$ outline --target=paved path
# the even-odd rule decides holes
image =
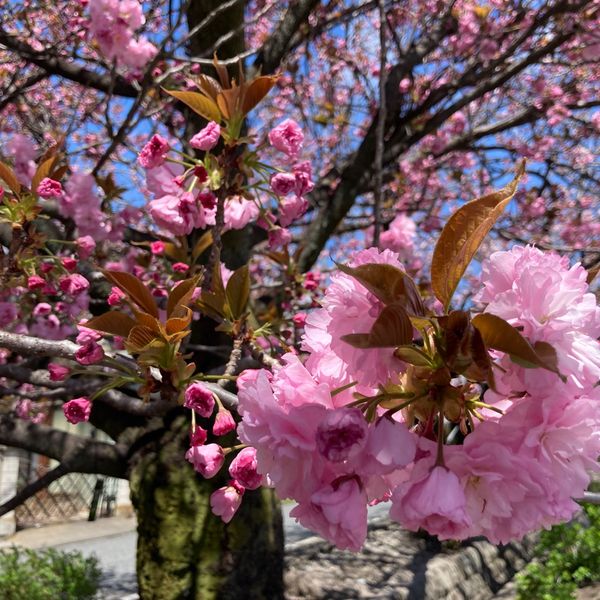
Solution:
[[[53,547],[65,551],[79,551],[88,556],[93,554],[98,557],[103,574],[100,598],[104,600],[132,600],[136,598],[135,556],[136,542],[135,519],[129,518],[114,517],[93,522],[81,521],[23,530],[7,540],[0,542],[0,547],[15,544],[31,548]],[[293,543],[315,535],[296,523],[289,515],[293,506],[287,503],[283,507],[284,527],[286,544]],[[369,508],[369,519],[387,514],[390,505],[382,504]]]

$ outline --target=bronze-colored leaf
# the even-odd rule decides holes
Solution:
[[[216,54],[215,52],[213,59],[213,64],[219,78],[222,88],[226,89],[230,87],[230,83],[229,74],[226,66],[220,63],[217,58]]]
[[[11,191],[12,191],[18,196],[20,192],[22,187],[17,178],[14,172],[11,167],[0,161],[0,180],[4,181]]]
[[[229,89],[223,89],[217,98],[217,104],[221,112],[226,120],[229,120],[233,117],[239,114],[240,102],[242,88],[236,87]]]
[[[525,161],[518,167],[516,177],[506,186],[502,189],[465,204],[452,215],[443,229],[438,240],[433,254],[431,270],[431,277],[433,290],[436,296],[447,309],[454,293],[466,269],[485,237],[514,195],[518,185],[525,171]]]
[[[413,329],[408,314],[401,305],[392,305],[385,307],[373,325],[370,332],[366,334],[361,333],[345,335],[341,337],[342,340],[357,348],[374,348],[395,347],[409,344],[412,340],[412,333]]]
[[[185,316],[181,317],[170,318],[167,320],[165,328],[167,335],[172,335],[172,334],[181,332],[186,329],[187,329],[191,322],[192,318],[192,311],[187,307],[182,307],[185,313]]]
[[[115,335],[127,338],[132,328],[136,326],[135,320],[125,314],[118,311],[111,311],[89,319],[84,325],[85,327],[112,335]]]
[[[600,262],[588,270],[586,280],[588,285],[592,285],[591,284],[594,280],[600,271]]]
[[[195,289],[199,284],[202,276],[199,275],[183,281],[170,291],[167,302],[167,317],[169,318],[175,314],[177,307],[187,307],[190,301]],[[184,316],[183,315],[175,315],[177,316]]]
[[[275,76],[262,76],[255,79],[245,86],[245,92],[242,104],[242,113],[244,116],[250,112],[254,107],[256,107],[269,92],[275,84],[278,78]]]
[[[481,334],[477,328],[471,326],[469,339],[470,351],[469,351],[472,361],[463,373],[469,379],[479,381],[486,381],[491,389],[495,391],[496,387],[492,361],[490,357],[483,338]]]
[[[198,85],[204,94],[212,99],[216,104],[216,100],[219,93],[221,93],[222,89],[221,85],[213,78],[207,75],[201,74],[198,78]]]
[[[58,158],[59,157],[55,155],[48,158],[38,166],[36,171],[32,179],[31,185],[31,189],[32,193],[37,194],[37,189],[39,185],[44,178],[49,177],[52,170]]]
[[[343,265],[337,265],[341,271],[353,277],[358,281],[386,305],[399,304],[410,314],[421,316],[425,314],[425,309],[418,289],[411,278],[405,273],[392,265],[369,263],[354,268]]]
[[[192,252],[192,260],[195,262],[202,254],[206,250],[212,245],[213,241],[212,232],[208,231],[201,236],[195,245]]]
[[[153,297],[150,292],[146,287],[138,278],[131,274],[118,271],[109,271],[103,270],[102,272],[109,281],[118,287],[128,295],[131,300],[151,316],[158,318],[159,314],[158,309]]]
[[[141,326],[136,326],[132,328],[126,341],[126,347],[133,352],[140,352],[156,339],[156,335],[148,328]]]
[[[250,290],[250,278],[248,265],[244,265],[235,271],[231,276],[226,287],[226,297],[231,313],[232,318],[235,320],[240,318],[245,311],[247,306]]]
[[[154,317],[147,313],[134,310],[137,325],[143,326],[152,331],[158,336],[162,335],[163,330],[161,323],[158,318]]]
[[[210,292],[204,292],[196,303],[199,310],[208,316],[218,320],[225,318],[225,301],[224,297]]]
[[[503,319],[491,313],[483,313],[476,316],[472,319],[472,324],[480,333],[487,347],[509,354],[512,359],[517,359],[522,366],[535,367],[541,367],[556,372],[556,367],[544,360],[521,334],[518,330]]]
[[[221,113],[218,107],[213,101],[202,94],[197,92],[171,90],[167,90],[163,88],[165,92],[185,104],[195,112],[210,121],[214,121],[219,124],[221,120]]]

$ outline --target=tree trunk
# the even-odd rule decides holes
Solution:
[[[132,502],[138,518],[137,574],[141,600],[210,599],[237,600],[244,598],[276,600],[283,597],[283,533],[280,506],[272,491],[265,489],[245,493],[241,507],[228,526],[210,512],[209,498],[211,493],[227,481],[226,472],[212,480],[204,480],[184,458],[187,442],[187,418],[179,414],[167,430],[163,429],[151,443],[145,445],[132,461],[130,480]]]

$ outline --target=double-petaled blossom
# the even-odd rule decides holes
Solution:
[[[212,121],[190,139],[190,146],[201,151],[210,151],[215,147],[219,140],[221,131],[220,132],[220,127],[216,122]]]
[[[281,123],[270,131],[268,135],[269,141],[273,147],[293,158],[297,158],[303,145],[304,135],[298,124],[293,119],[286,119]]]
[[[75,424],[85,421],[88,421],[91,413],[92,403],[87,397],[82,397],[73,399],[63,404],[63,411],[66,418],[70,423]]]
[[[257,472],[257,467],[256,448],[248,447],[241,450],[233,460],[229,468],[229,472],[230,476],[246,489],[253,490],[259,488],[263,480],[263,476]]]

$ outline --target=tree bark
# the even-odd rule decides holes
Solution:
[[[137,576],[141,600],[213,600],[236,600],[243,598],[276,600],[283,597],[283,533],[280,506],[272,491],[265,489],[245,493],[241,507],[231,523],[225,524],[211,513],[209,502],[210,493],[227,482],[226,466],[222,474],[213,480],[204,480],[184,458],[189,422],[185,416],[179,414],[162,434],[144,448],[132,459],[130,477],[131,497],[138,521]]]

